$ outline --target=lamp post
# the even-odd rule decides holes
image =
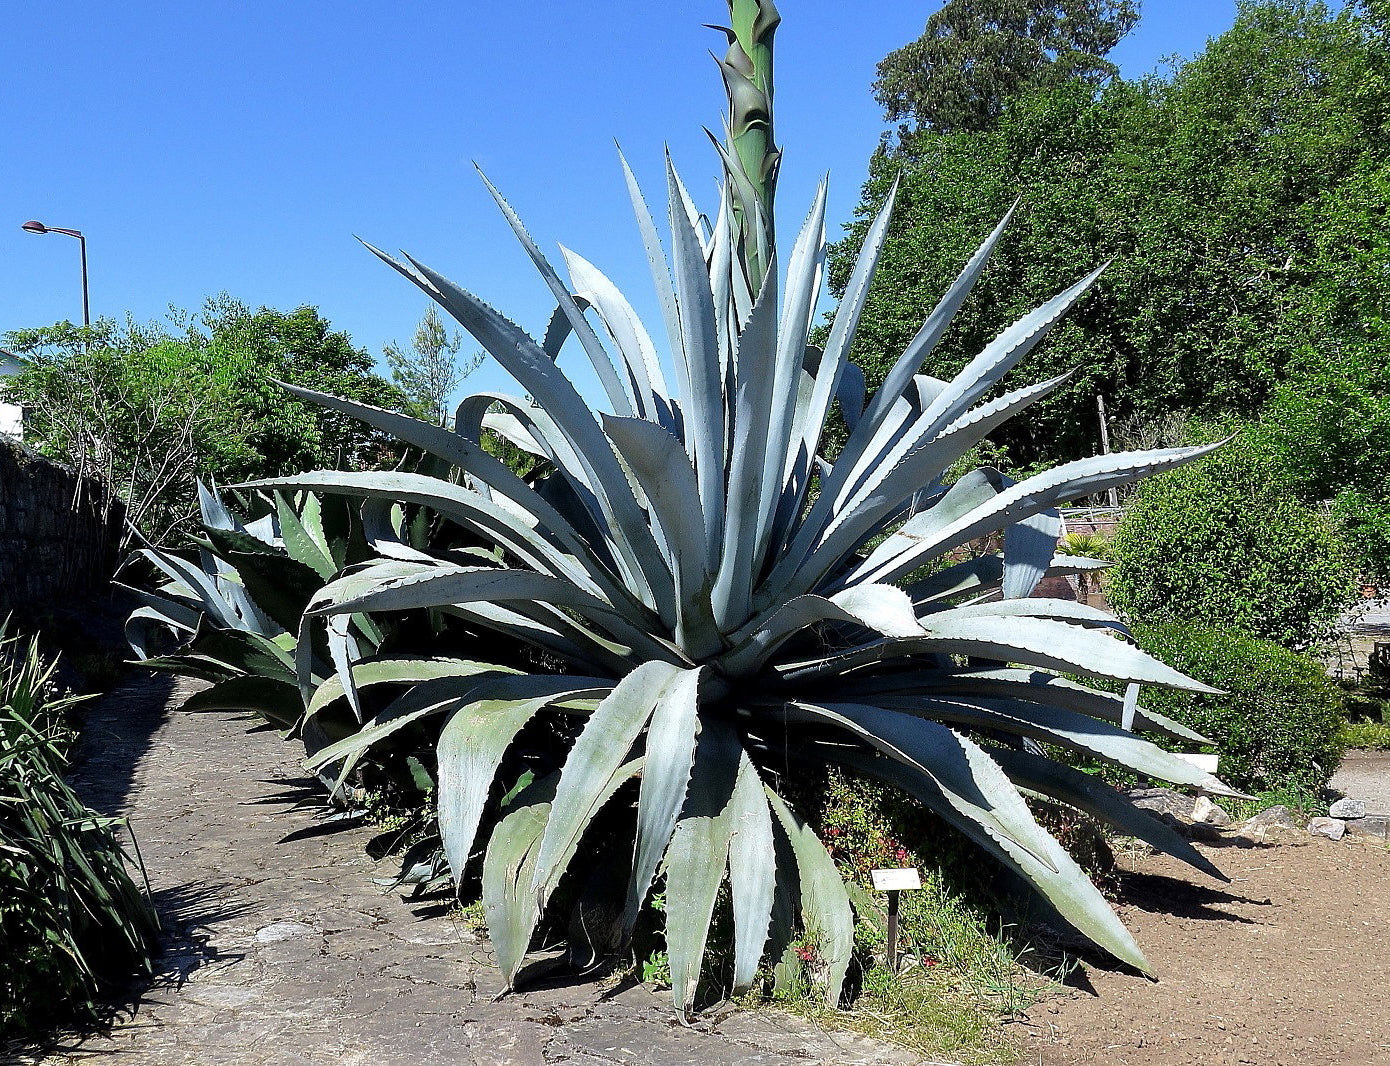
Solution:
[[[81,231],[73,229],[47,226],[35,220],[25,221],[21,227],[24,231],[35,234],[58,233],[76,238],[80,244],[83,302],[83,322],[85,328],[90,326],[89,292],[88,283],[87,255],[85,237]]]

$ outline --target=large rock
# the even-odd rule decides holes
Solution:
[[[1390,817],[1372,815],[1346,822],[1346,834],[1356,836],[1363,836],[1376,840],[1384,841],[1390,838]]]
[[[1193,820],[1193,800],[1169,788],[1142,788],[1128,791],[1128,797],[1136,806],[1158,816],[1166,814],[1181,822],[1189,822]]]
[[[1319,817],[1311,820],[1308,826],[1308,831],[1311,835],[1323,837],[1335,841],[1341,839],[1346,831],[1347,823],[1338,818],[1326,817]]]
[[[1276,805],[1261,811],[1238,828],[1241,835],[1257,843],[1273,843],[1281,839],[1291,839],[1294,834],[1302,835],[1304,826],[1285,805]]]
[[[1333,803],[1329,811],[1329,815],[1334,818],[1347,819],[1355,819],[1364,817],[1367,813],[1364,801],[1350,797],[1346,797]]]
[[[1194,822],[1204,823],[1219,827],[1228,826],[1232,821],[1231,815],[1207,796],[1198,796],[1190,814]]]

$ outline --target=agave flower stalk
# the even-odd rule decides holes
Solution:
[[[814,832],[778,791],[783,774],[805,764],[838,764],[902,788],[1036,887],[1060,915],[1121,960],[1147,970],[1138,946],[1082,871],[1032,816],[1024,795],[1049,796],[1098,816],[1214,875],[1209,861],[1097,779],[1041,755],[1035,741],[1166,780],[1229,795],[1222,783],[1122,725],[1199,745],[1208,741],[1179,724],[1063,674],[1212,691],[1138,650],[1115,618],[1083,604],[1031,597],[1043,575],[1090,572],[1099,562],[1055,555],[1061,504],[1191,460],[1208,449],[1171,449],[1084,458],[1017,482],[987,467],[948,484],[945,472],[1002,423],[1059,387],[1066,376],[1001,392],[997,387],[1099,276],[1096,270],[1004,330],[952,381],[925,374],[934,349],[1001,239],[1008,217],[986,238],[872,397],[848,357],[894,207],[891,193],[870,228],[822,349],[808,342],[826,253],[823,183],[780,270],[772,237],[771,47],[774,7],[734,0],[726,74],[733,138],[717,220],[708,233],[668,158],[669,257],[630,169],[625,170],[661,305],[667,357],[624,295],[593,263],[566,249],[564,280],[496,190],[488,187],[558,305],[540,340],[425,263],[372,250],[449,312],[515,378],[530,399],[486,392],[463,401],[452,429],[295,387],[290,392],[357,417],[432,455],[450,472],[320,472],[256,483],[263,491],[329,493],[362,501],[373,559],[343,568],[312,597],[298,633],[302,649],[318,626],[338,634],[332,679],[305,678],[309,720],[385,675],[416,682],[351,734],[313,753],[310,766],[344,773],[373,746],[405,729],[437,729],[439,829],[456,880],[482,856],[483,898],[500,967],[513,982],[543,912],[584,847],[585,831],[620,791],[637,795],[620,940],[631,935],[656,877],[664,870],[667,939],[676,1007],[693,1007],[719,886],[728,880],[735,929],[733,988],[748,988],[763,958],[783,959],[796,935],[811,937],[828,966],[827,1001],[838,1003],[852,945],[853,913],[844,884]],[[345,619],[379,619],[426,609],[545,653],[554,668],[528,669],[470,661],[439,668],[382,659],[344,641]],[[495,779],[520,731],[541,716],[563,716],[578,732],[564,759],[489,815]],[[419,550],[404,543],[401,508],[421,509],[493,551]],[[590,409],[555,359],[571,339],[595,367],[608,409]],[[545,477],[521,478],[482,447],[488,429],[544,460]],[[1002,553],[939,566],[955,548],[1002,531]],[[819,451],[835,403],[851,433],[832,464]],[[767,243],[747,241],[750,209]]]

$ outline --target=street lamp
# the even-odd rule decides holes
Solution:
[[[34,234],[57,233],[70,236],[79,240],[81,252],[82,285],[83,297],[83,320],[84,326],[90,326],[90,319],[87,257],[85,237],[82,232],[74,229],[55,227],[49,227],[36,220],[29,220],[22,224],[22,230]]]

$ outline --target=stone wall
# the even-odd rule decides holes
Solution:
[[[44,458],[17,442],[0,439],[0,619],[12,612],[28,616],[66,605],[94,591],[104,590],[113,573],[123,517],[119,503],[108,510],[100,484],[90,478],[79,479],[73,470]]]

